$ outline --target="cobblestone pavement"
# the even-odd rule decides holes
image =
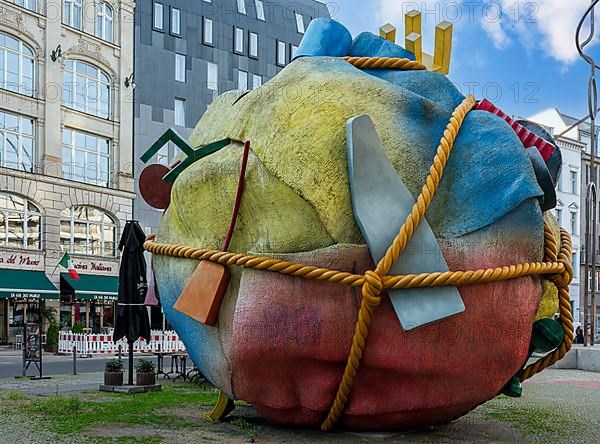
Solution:
[[[270,425],[258,418],[252,408],[237,408],[232,422],[216,425],[204,423],[198,406],[188,406],[168,412],[176,419],[194,424],[193,428],[177,430],[160,430],[148,425],[107,424],[86,430],[86,436],[69,437],[57,436],[40,429],[32,419],[10,411],[0,403],[0,441],[13,443],[46,443],[95,442],[99,439],[122,442],[132,442],[149,437],[154,442],[182,443],[199,442],[247,442],[250,438],[259,443],[301,442],[336,443],[392,442],[413,443],[600,443],[600,374],[575,370],[559,370],[552,369],[544,372],[525,383],[522,397],[516,399],[504,397],[497,398],[478,408],[463,418],[449,425],[416,432],[402,433],[361,433],[339,432],[331,434],[323,434],[316,431],[290,430]],[[48,380],[0,379],[0,395],[16,391],[31,394],[45,395],[84,390],[95,388],[102,378],[101,372],[83,375],[54,377]],[[234,425],[241,422],[252,431],[250,435]],[[32,430],[25,435],[22,430]]]

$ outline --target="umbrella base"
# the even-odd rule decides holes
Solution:
[[[143,393],[147,392],[160,391],[162,390],[162,386],[158,384],[150,385],[130,385],[116,386],[100,384],[99,389],[101,391],[106,392],[127,393],[125,394],[134,393]]]

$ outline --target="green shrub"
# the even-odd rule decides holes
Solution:
[[[116,373],[123,372],[124,367],[123,362],[117,359],[113,359],[108,361],[105,363],[105,372],[110,373]]]
[[[53,322],[53,323],[50,324],[46,333],[46,345],[53,346],[58,345],[59,337],[59,329],[57,324]]]
[[[78,321],[74,322],[71,329],[72,333],[76,334],[80,334],[84,332],[84,328],[82,323]]]
[[[150,361],[145,359],[141,359],[135,364],[135,368],[138,373],[154,373],[155,369],[155,368],[154,364]]]

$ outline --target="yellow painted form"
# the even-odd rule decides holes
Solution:
[[[397,42],[396,41],[396,38],[397,30],[392,24],[388,23],[380,27],[379,31],[380,37],[385,39],[393,43]]]

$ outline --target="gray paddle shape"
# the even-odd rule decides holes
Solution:
[[[353,208],[356,221],[368,245],[373,260],[376,264],[385,254],[410,212],[415,200],[396,172],[388,158],[371,119],[368,115],[361,115],[348,120],[347,127],[349,177]],[[456,287],[436,287],[393,290],[387,290],[395,311],[403,329],[407,331],[462,312],[465,307]],[[390,274],[413,274],[448,271],[448,267],[433,233],[427,221],[423,218],[404,251],[391,269]]]

